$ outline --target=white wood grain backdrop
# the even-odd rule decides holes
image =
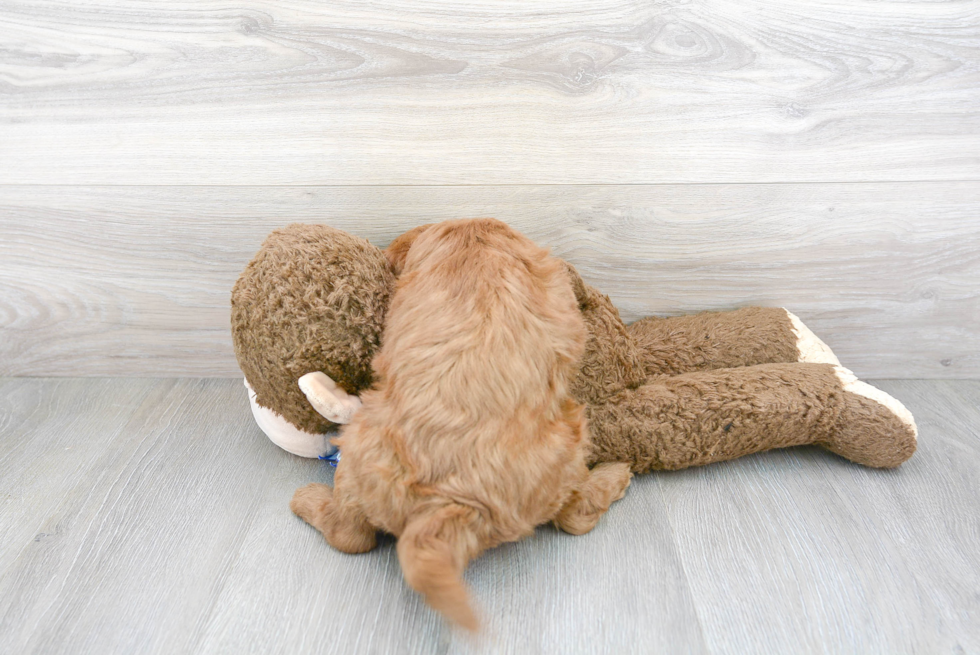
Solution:
[[[820,334],[858,374],[875,377],[971,377],[980,372],[980,225],[980,188],[971,182],[907,184],[423,187],[0,187],[0,315],[5,337],[0,344],[0,375],[237,375],[229,334],[229,295],[235,279],[270,230],[293,221],[324,222],[361,235],[382,246],[413,225],[454,217],[494,215],[507,221],[579,267],[586,279],[612,296],[626,319],[759,304],[790,307]]]
[[[590,281],[613,296],[627,318],[760,304],[787,304],[808,321],[860,375],[976,377],[980,371],[980,2],[679,0],[598,2],[564,1],[275,2],[256,0],[151,3],[140,0],[0,0],[0,375],[235,375],[227,324],[230,285],[270,228],[294,221],[325,221],[383,243],[401,231],[423,221],[479,215],[502,217],[579,266]]]
[[[977,88],[980,17],[979,2],[731,0],[597,1],[593,0],[333,2],[259,0],[148,2],[144,0],[4,0],[0,7],[0,83],[4,92],[1,183],[217,184],[414,184],[860,181],[977,179],[980,166],[980,109]]]

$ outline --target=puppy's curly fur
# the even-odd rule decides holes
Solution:
[[[500,221],[481,219],[449,222],[413,230],[392,244],[386,253],[399,277],[389,312],[381,350],[374,361],[375,385],[361,397],[364,405],[336,442],[344,449],[333,487],[313,484],[297,491],[291,505],[294,512],[322,532],[331,545],[348,553],[373,549],[377,529],[399,536],[397,552],[407,582],[448,618],[472,631],[478,624],[461,577],[467,562],[485,549],[529,535],[537,525],[551,520],[562,529],[578,535],[590,530],[613,501],[622,497],[631,477],[627,463],[607,463],[590,471],[585,464],[589,445],[582,407],[568,395],[586,341],[586,329],[567,273],[561,262]]]

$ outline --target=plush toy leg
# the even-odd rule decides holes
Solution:
[[[917,447],[917,428],[912,415],[898,400],[881,390],[857,379],[850,371],[842,367],[835,367],[835,372],[843,387],[846,406],[845,419],[837,431],[818,444],[848,459],[868,466],[889,468],[897,466],[911,457]]]
[[[728,312],[708,312],[694,315],[668,318],[646,318],[632,324],[626,329],[636,342],[648,376],[665,374],[672,375],[694,371],[749,366],[766,363],[802,362],[840,364],[833,352],[794,315],[785,309],[750,307]]]
[[[334,494],[334,490],[323,484],[311,483],[297,490],[290,504],[291,511],[322,533],[330,545],[339,550],[349,553],[367,552],[376,546],[376,529],[371,526],[363,512],[353,503],[345,502],[342,494]]]
[[[260,428],[276,445],[290,453],[303,457],[316,458],[323,456],[335,451],[329,440],[330,435],[306,432],[298,428],[281,416],[270,409],[259,405],[256,400],[256,395],[246,379],[244,383],[247,389],[250,405],[255,421]]]
[[[781,363],[689,373],[677,376],[658,378],[636,389],[619,393],[606,403],[587,408],[593,447],[592,461],[603,462],[614,461],[629,462],[634,472],[662,469],[678,469],[720,461],[775,448],[807,444],[819,444],[855,462],[874,467],[896,467],[913,454],[916,443],[916,430],[910,414],[896,399],[856,379],[845,369],[826,364]]]

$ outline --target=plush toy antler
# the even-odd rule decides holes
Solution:
[[[914,453],[917,433],[911,414],[893,397],[856,379],[800,320],[787,310],[755,308],[664,319],[650,318],[625,326],[609,299],[591,287],[569,266],[569,276],[591,334],[573,392],[587,407],[595,462],[627,461],[635,472],[700,465],[780,447],[815,443],[864,466],[896,467]],[[395,273],[382,251],[363,240],[327,226],[295,225],[273,232],[236,283],[232,296],[232,331],[239,363],[252,390],[252,408],[259,426],[278,444],[296,455],[319,456],[329,448],[325,435],[336,424],[346,422],[358,406],[357,393],[371,384],[370,360],[379,345]],[[422,226],[392,243],[392,249],[407,248]]]

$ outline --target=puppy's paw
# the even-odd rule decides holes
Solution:
[[[320,415],[332,422],[340,424],[347,424],[352,420],[353,416],[361,406],[361,401],[357,396],[349,394],[324,373],[317,371],[306,374],[299,378],[298,384],[312,406]]]
[[[556,526],[563,531],[576,535],[584,534],[592,530],[602,515],[608,510],[610,505],[623,497],[632,477],[629,465],[621,462],[599,464],[591,470],[588,478],[571,496],[553,520]]]
[[[601,463],[593,468],[591,475],[597,487],[605,490],[608,495],[608,503],[610,504],[623,498],[631,481],[632,475],[629,464],[622,462]]]
[[[327,513],[332,500],[332,488],[327,485],[316,483],[312,483],[296,490],[290,504],[290,508],[294,513],[312,526],[319,528],[322,523],[323,518]]]

